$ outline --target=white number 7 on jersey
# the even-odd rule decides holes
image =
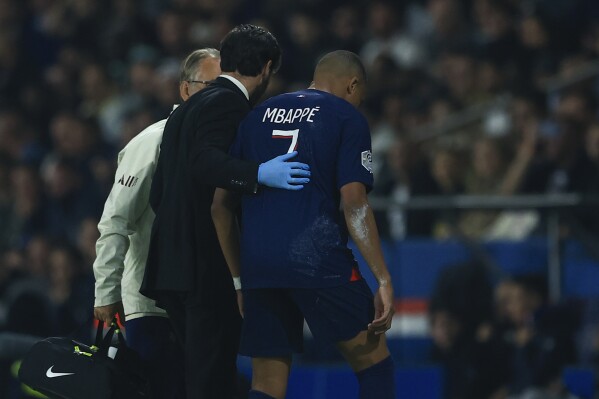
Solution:
[[[273,130],[272,134],[273,138],[279,139],[282,138],[290,138],[292,139],[291,144],[288,150],[288,154],[296,150],[297,146],[298,137],[299,133],[299,129],[294,129],[296,130]]]

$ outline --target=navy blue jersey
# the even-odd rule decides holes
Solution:
[[[366,119],[348,102],[328,93],[311,89],[277,96],[266,101],[252,111],[240,125],[239,132],[231,150],[232,156],[261,163],[297,149],[299,155],[292,160],[307,163],[311,169],[311,181],[298,191],[291,191],[262,187],[256,195],[245,195],[242,200],[241,277],[245,288],[288,287],[320,288],[336,286],[350,281],[356,265],[352,252],[347,246],[348,234],[342,226],[339,208],[340,188],[349,183],[360,182],[370,189],[373,183],[370,133]]]

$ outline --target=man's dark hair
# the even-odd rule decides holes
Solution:
[[[220,48],[221,56],[221,70],[224,72],[237,72],[245,76],[258,76],[269,60],[272,61],[271,71],[274,73],[279,69],[281,62],[281,50],[276,38],[268,31],[260,27],[248,24],[244,24],[236,27],[227,34],[221,42]]]

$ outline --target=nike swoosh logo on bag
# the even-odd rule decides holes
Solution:
[[[73,375],[76,373],[56,373],[52,371],[52,368],[55,366],[52,366],[47,370],[46,375],[49,378],[53,378],[65,376],[69,375]]]

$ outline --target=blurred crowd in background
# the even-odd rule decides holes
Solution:
[[[268,28],[277,36],[283,49],[283,64],[264,97],[309,86],[317,58],[332,49],[348,49],[362,56],[369,74],[368,97],[362,108],[371,125],[376,184],[373,195],[400,200],[422,195],[556,193],[599,194],[599,81],[593,77],[554,91],[552,82],[571,78],[599,58],[599,3],[595,0],[247,0],[0,0],[0,328],[42,336],[68,333],[89,319],[93,305],[93,264],[98,223],[104,201],[112,185],[118,151],[147,126],[167,116],[178,99],[179,62],[191,51],[203,47],[218,47],[221,37],[238,23],[254,23]],[[425,236],[442,239],[457,235],[480,239],[520,239],[540,231],[544,220],[534,211],[519,212],[469,211],[448,218],[441,212],[392,210],[377,214],[383,236],[394,239]],[[501,98],[509,100],[485,112],[479,120],[444,134],[430,134],[460,113]],[[599,233],[599,218],[573,213],[570,224],[587,234]],[[537,296],[536,286],[527,281],[510,283]],[[521,314],[511,323],[529,328]],[[441,312],[434,321],[449,323]],[[479,331],[468,323],[468,332]]]
[[[549,301],[546,278],[539,275],[522,275],[500,279],[493,284],[493,271],[476,261],[447,267],[439,276],[429,305],[430,333],[434,344],[430,359],[443,365],[446,380],[445,399],[573,399],[566,388],[563,378],[564,367],[582,363],[591,370],[599,365],[599,335],[595,329],[592,337],[582,337],[583,325],[597,324],[597,305],[583,306],[580,301],[563,301],[558,304]]]

